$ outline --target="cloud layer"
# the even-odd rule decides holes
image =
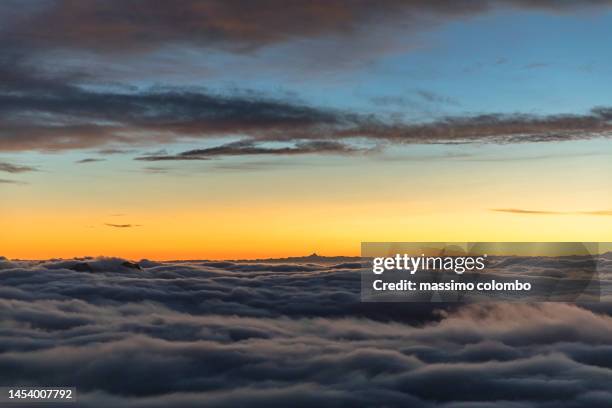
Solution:
[[[350,142],[365,138],[376,144],[393,143],[462,143],[485,142],[501,143],[546,142],[609,137],[612,131],[612,109],[599,107],[584,115],[560,115],[538,116],[522,114],[493,114],[463,117],[448,117],[425,123],[408,123],[393,121],[372,115],[311,106],[295,101],[269,98],[264,95],[224,95],[196,90],[172,89],[154,89],[135,92],[87,89],[77,83],[77,78],[48,77],[28,66],[5,62],[0,67],[0,120],[0,151],[80,149],[106,145],[112,143],[137,144],[152,144],[182,140],[242,135],[245,139],[239,143],[186,152],[165,159],[185,159],[225,155],[338,153],[343,154],[363,150]],[[291,142],[291,147],[273,149],[260,145],[270,141]]]
[[[144,51],[170,44],[188,44],[194,46],[229,48],[236,52],[247,52],[256,48],[297,39],[311,39],[321,37],[342,36],[353,38],[361,32],[377,29],[383,24],[402,25],[404,30],[413,31],[425,29],[432,23],[477,15],[501,8],[536,9],[552,12],[561,12],[596,7],[609,7],[612,2],[605,0],[573,1],[480,0],[470,1],[387,0],[375,3],[365,1],[319,0],[287,3],[280,0],[265,0],[255,4],[245,0],[213,0],[209,1],[183,0],[171,3],[159,2],[152,4],[144,0],[115,1],[87,0],[76,2],[64,0],[30,2],[17,8],[13,2],[6,2],[0,10],[4,17],[2,34],[21,47],[46,48],[55,47],[94,50],[103,52]],[[56,27],[66,27],[62,31]]]
[[[7,385],[72,385],[78,388],[79,407],[174,407],[343,406],[502,407],[603,407],[610,402],[612,316],[609,302],[593,306],[591,310],[561,303],[472,305],[456,308],[441,304],[364,304],[359,302],[359,262],[350,261],[321,263],[195,261],[187,262],[131,262],[112,258],[44,261],[11,261],[0,258],[0,382]]]
[[[255,6],[243,0],[201,2],[188,0],[170,4],[134,0],[118,2],[90,0],[81,1],[7,2],[0,6],[0,35],[3,39],[0,65],[0,151],[83,149],[111,145],[154,145],[159,143],[227,136],[243,138],[244,146],[225,145],[158,158],[162,160],[182,160],[222,155],[348,153],[361,149],[351,141],[366,138],[373,144],[404,143],[459,143],[482,142],[506,143],[559,141],[611,136],[611,108],[597,107],[585,114],[567,115],[491,114],[441,118],[423,123],[399,121],[371,114],[311,105],[295,100],[254,93],[217,93],[203,89],[124,87],[105,82],[87,70],[51,69],[42,63],[54,52],[66,52],[65,59],[87,60],[87,55],[96,55],[103,69],[118,55],[144,55],[162,51],[170,54],[178,46],[197,50],[222,49],[232,53],[247,53],[277,44],[309,44],[320,39],[349,42],[335,48],[379,50],[393,37],[407,38],[396,33],[378,34],[385,27],[411,32],[421,30],[440,22],[473,16],[499,9],[513,8],[563,12],[593,7],[608,8],[609,1],[542,1],[530,2],[518,0],[438,1],[385,1],[381,3],[332,1],[296,2],[290,6],[278,0],[268,0]],[[426,103],[453,104],[457,101],[420,89],[417,94]],[[265,141],[286,141],[291,147],[272,150],[261,144]],[[381,44],[366,43],[363,38],[380,40]],[[382,102],[394,97],[380,96]]]

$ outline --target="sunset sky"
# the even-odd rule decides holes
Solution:
[[[612,53],[601,38],[612,38],[612,8],[607,2],[505,1],[400,1],[364,2],[320,1],[293,3],[278,1],[178,2],[166,10],[163,2],[126,1],[108,8],[103,1],[5,1],[0,6],[0,255],[14,259],[109,255],[135,259],[256,258],[301,255],[358,255],[361,241],[612,241],[612,98]]]

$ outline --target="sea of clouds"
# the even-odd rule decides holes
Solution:
[[[12,261],[0,257],[0,386],[76,386],[79,407],[346,407],[358,406],[476,408],[610,407],[612,399],[612,302],[577,305],[562,303],[488,303],[471,305],[410,303],[360,303],[360,262],[225,262],[191,261],[133,263],[114,258],[37,261]],[[604,274],[612,260],[605,258]]]

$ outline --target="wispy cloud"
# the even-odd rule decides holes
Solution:
[[[5,162],[0,162],[0,171],[14,174],[17,173],[21,173],[37,171],[38,170],[34,167],[21,165],[17,165]]]
[[[415,109],[421,109],[428,108],[432,105],[449,105],[458,106],[460,105],[459,101],[454,98],[439,94],[438,93],[426,90],[417,90],[412,93],[404,95],[388,95],[378,96],[370,98],[370,102],[379,106],[386,106],[409,107]]]
[[[296,155],[322,153],[349,154],[367,151],[343,143],[332,141],[304,141],[296,143],[292,146],[280,147],[263,147],[250,140],[244,140],[210,148],[190,150],[174,155],[164,155],[142,156],[136,160],[151,161],[180,160],[206,160],[216,156],[264,155]]]
[[[551,65],[550,63],[536,62],[532,63],[529,63],[522,68],[527,69],[536,69],[545,68]]]
[[[116,228],[129,228],[140,227],[143,225],[137,224],[119,224],[109,223],[105,223],[106,226]]]
[[[502,208],[500,209],[491,209],[491,211],[497,212],[517,214],[536,215],[579,215],[602,216],[612,216],[612,210],[581,211],[559,211],[537,210],[524,209],[514,208]]]
[[[135,150],[127,149],[108,148],[106,149],[101,149],[97,151],[98,154],[103,155],[117,155],[133,153],[134,151]]]
[[[83,164],[99,162],[106,161],[106,159],[98,158],[84,158],[86,159],[82,159],[75,162],[77,164]]]
[[[155,166],[147,166],[142,169],[143,173],[150,174],[165,174],[170,173],[173,169],[169,167]]]
[[[453,98],[436,93],[431,91],[423,90],[419,90],[415,93],[423,100],[430,103],[446,105],[451,105],[458,106],[460,102]]]
[[[608,216],[612,216],[612,210],[602,210],[600,211],[593,211],[581,212],[581,214],[590,215],[597,215]]]
[[[14,180],[8,179],[0,179],[0,184],[9,184],[20,185],[24,185],[28,184],[28,183],[21,181]]]

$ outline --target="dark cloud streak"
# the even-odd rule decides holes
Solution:
[[[105,161],[105,159],[99,158],[84,158],[86,159],[82,159],[75,162],[77,164],[85,164],[99,162]]]
[[[352,154],[366,151],[342,143],[331,141],[310,141],[298,142],[294,146],[273,148],[257,146],[253,141],[245,140],[205,149],[198,149],[186,151],[175,155],[155,155],[138,157],[137,160],[148,161],[189,160],[207,160],[216,156],[264,155],[277,155],[281,156],[286,155],[321,154],[331,153],[336,154]]]
[[[5,162],[0,162],[0,171],[15,174],[19,173],[32,172],[38,170],[34,167],[21,165],[17,165]]]

